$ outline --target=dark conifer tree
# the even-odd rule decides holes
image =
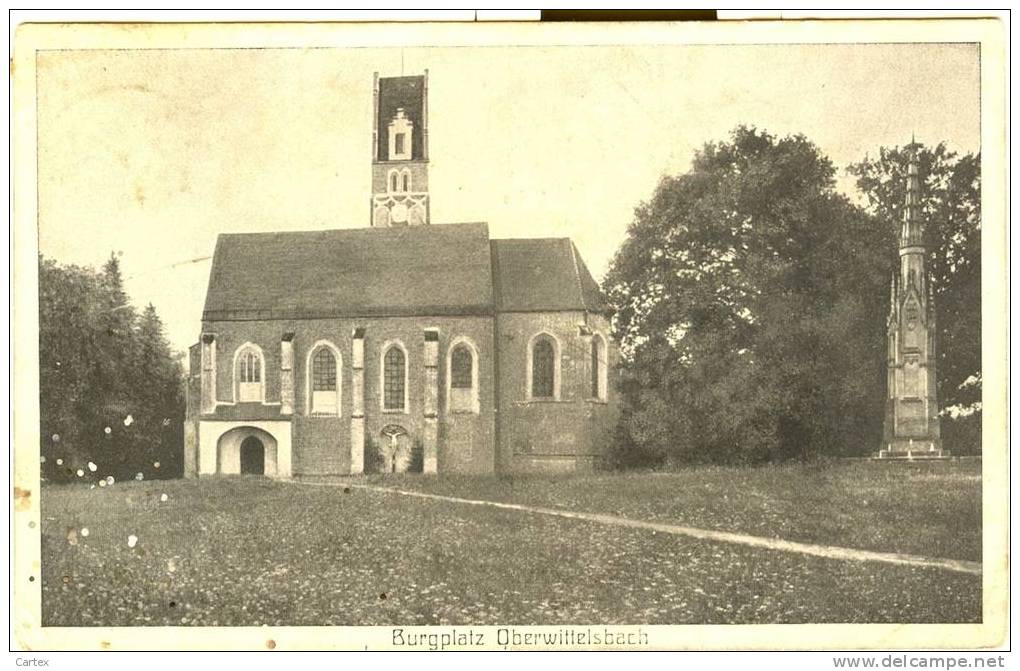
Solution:
[[[121,480],[142,473],[145,478],[180,475],[183,412],[182,373],[164,335],[162,323],[151,304],[139,317],[132,306],[123,285],[118,257],[112,255],[101,271],[62,265],[40,257],[40,380],[41,448],[44,478],[55,480],[94,480],[108,475]]]

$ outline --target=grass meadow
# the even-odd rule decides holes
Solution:
[[[205,625],[653,624],[855,622],[978,622],[981,616],[981,577],[930,568],[828,559],[587,522],[353,488],[318,486],[249,477],[217,477],[198,480],[130,482],[102,488],[85,485],[44,485],[42,496],[42,611],[44,626]],[[673,473],[596,474],[556,477],[374,476],[349,480],[476,499],[521,503],[855,548],[969,560],[981,560],[980,461],[896,463],[852,462],[755,468],[696,468]]]

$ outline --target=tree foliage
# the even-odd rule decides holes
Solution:
[[[778,138],[753,128],[738,127],[727,142],[706,144],[696,155],[688,173],[662,179],[650,202],[640,206],[607,276],[606,287],[616,311],[614,327],[624,355],[621,388],[625,402],[621,431],[627,459],[654,463],[688,461],[752,461],[872,451],[879,442],[884,397],[885,329],[889,277],[895,254],[894,231],[879,217],[868,215],[835,191],[834,166],[803,135]]]
[[[62,264],[40,257],[39,276],[40,429],[43,477],[52,480],[94,480],[111,476],[118,480],[142,474],[146,478],[180,476],[182,465],[183,388],[181,370],[166,339],[162,323],[151,303],[138,315],[124,290],[118,259],[113,254],[102,270]]]

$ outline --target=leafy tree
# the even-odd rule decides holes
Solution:
[[[57,470],[55,461],[60,453],[73,456],[84,450],[90,433],[82,428],[93,423],[92,418],[90,371],[96,356],[94,325],[89,317],[97,311],[99,301],[97,276],[93,271],[75,266],[60,267],[54,261],[40,258],[39,274],[40,323],[39,334],[40,396],[40,420],[42,436],[42,457],[50,459],[44,466],[44,473]]]
[[[605,281],[615,312],[614,327],[624,355],[622,390],[625,404],[621,428],[627,452],[622,459],[655,463],[685,461],[751,461],[873,451],[879,442],[884,398],[885,303],[895,250],[893,232],[878,218],[864,213],[835,191],[834,166],[802,135],[779,138],[753,128],[737,127],[728,142],[705,144],[686,174],[662,179],[650,202],[640,206]]]
[[[112,255],[99,273],[89,268],[61,265],[40,256],[40,398],[41,450],[44,478],[55,480],[91,480],[108,476],[121,480],[141,472],[147,478],[180,475],[183,413],[182,375],[164,335],[162,323],[151,304],[138,316],[125,293],[118,258]]]

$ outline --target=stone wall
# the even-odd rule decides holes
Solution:
[[[495,317],[406,317],[323,320],[207,322],[203,333],[214,334],[217,400],[220,404],[215,412],[202,415],[202,420],[237,421],[290,421],[295,475],[347,475],[358,446],[352,445],[353,381],[353,331],[364,329],[364,389],[362,407],[365,443],[388,446],[392,439],[382,434],[396,425],[404,429],[411,444],[428,443],[427,415],[436,414],[435,462],[439,473],[556,472],[598,468],[610,446],[618,415],[618,398],[614,383],[617,352],[609,341],[609,325],[605,317],[582,312],[506,313]],[[340,353],[340,406],[336,414],[312,414],[309,408],[309,354],[319,341],[329,341]],[[559,399],[528,399],[528,342],[539,333],[552,334],[560,345]],[[451,345],[467,340],[476,354],[478,404],[472,412],[455,412],[450,408],[448,382]],[[265,403],[234,403],[232,394],[234,353],[248,342],[259,346],[265,359]],[[407,410],[389,411],[382,408],[382,358],[385,344],[400,342],[408,355]],[[591,397],[590,334],[598,333],[607,340],[608,397],[603,400]],[[426,330],[438,331],[438,360],[434,375],[434,399],[427,403]],[[288,376],[292,387],[292,413],[281,405]],[[292,349],[290,372],[280,370],[287,347]],[[200,394],[195,375],[189,382],[189,396]]]
[[[609,341],[609,326],[604,317],[580,312],[558,312],[554,313],[506,313],[496,316],[500,355],[498,361],[499,389],[499,472],[555,472],[592,469],[600,466],[610,445],[618,414],[618,400],[615,385],[616,350]],[[531,339],[542,332],[551,335],[559,342],[560,366],[559,396],[556,400],[530,399],[527,387],[530,362],[527,348]],[[607,342],[608,396],[604,401],[591,397],[590,333],[599,333]]]
[[[346,474],[350,472],[350,417],[309,417],[295,414],[292,418],[293,428],[295,461],[294,465],[295,475],[327,475]]]
[[[183,472],[184,478],[193,478],[198,476],[199,470],[199,448],[198,421],[193,419],[187,418],[184,423]]]
[[[291,419],[293,425],[294,465],[296,474],[338,475],[351,473],[352,355],[354,328],[364,329],[364,393],[363,404],[365,435],[377,444],[390,439],[382,437],[383,428],[396,425],[406,430],[412,442],[424,439],[426,407],[425,330],[438,330],[439,363],[437,367],[438,425],[437,459],[439,472],[492,472],[495,467],[495,403],[493,377],[493,321],[491,317],[384,317],[355,319],[206,322],[202,333],[215,334],[217,402],[223,404],[203,419]],[[456,414],[449,411],[446,392],[448,346],[456,338],[468,338],[477,353],[479,403],[477,413]],[[336,415],[322,416],[309,413],[309,352],[318,341],[328,341],[340,351],[340,409]],[[235,403],[232,396],[234,355],[238,348],[249,342],[261,348],[266,364],[263,373],[266,388],[265,403]],[[408,356],[407,407],[404,411],[387,411],[382,408],[382,356],[385,343],[400,342]],[[281,342],[285,334],[293,334],[290,341],[293,352],[293,415],[281,415],[282,381],[287,377],[281,371]]]

